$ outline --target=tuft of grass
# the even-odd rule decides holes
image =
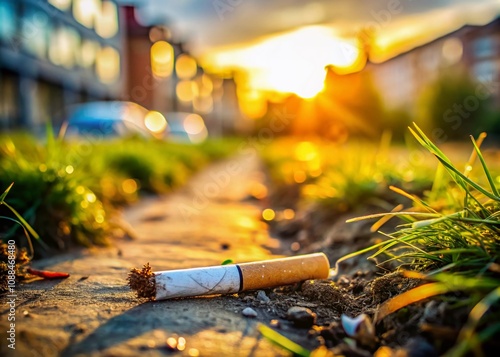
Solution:
[[[394,191],[410,199],[414,207],[410,210],[386,214],[373,215],[357,218],[349,221],[390,216],[400,217],[405,223],[399,230],[389,235],[387,240],[377,245],[367,248],[377,250],[373,257],[385,254],[389,259],[414,269],[429,271],[437,269],[459,272],[472,275],[486,271],[489,264],[500,262],[500,197],[491,172],[486,165],[484,158],[474,139],[472,139],[475,152],[480,161],[486,180],[491,185],[487,187],[472,179],[451,163],[448,157],[431,142],[416,125],[412,133],[422,145],[434,155],[443,166],[444,170],[450,175],[451,181],[434,185],[433,190],[445,196],[441,197],[435,192],[431,192],[426,195],[433,200],[427,200],[411,195],[400,189],[393,187]]]
[[[499,317],[497,308],[500,298],[500,279],[498,275],[500,264],[500,198],[498,186],[500,176],[495,176],[489,168],[480,149],[480,144],[486,135],[481,135],[478,141],[471,137],[474,152],[464,171],[460,170],[425,134],[416,124],[409,130],[422,146],[436,157],[440,165],[432,190],[421,198],[394,187],[393,190],[411,200],[413,207],[404,211],[360,217],[349,221],[378,218],[387,220],[387,217],[398,217],[404,222],[395,233],[384,234],[387,240],[346,256],[337,262],[337,269],[339,263],[356,255],[375,250],[373,258],[385,257],[385,262],[390,261],[398,266],[425,272],[440,282],[445,291],[458,291],[465,292],[470,310],[469,319],[461,331],[456,345],[447,355],[461,356],[472,350],[476,350],[493,335],[500,333],[500,324],[486,321],[485,316],[486,311],[493,309],[497,322]],[[482,177],[471,178],[475,158],[479,159]],[[448,180],[444,177],[444,173],[448,174]]]

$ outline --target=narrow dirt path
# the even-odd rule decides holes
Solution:
[[[149,198],[126,210],[124,217],[137,232],[138,238],[131,241],[120,241],[112,248],[85,250],[36,262],[34,267],[71,273],[71,277],[61,281],[38,281],[17,286],[15,329],[16,333],[15,350],[7,348],[5,341],[9,323],[7,319],[8,307],[5,302],[0,306],[1,356],[161,356],[166,355],[199,356],[281,356],[283,352],[262,339],[256,329],[257,320],[268,321],[270,312],[264,307],[257,310],[259,316],[255,319],[244,318],[240,312],[248,305],[243,299],[232,296],[205,297],[154,302],[138,301],[126,285],[127,272],[149,261],[154,270],[161,270],[220,264],[224,259],[232,259],[237,262],[274,258],[272,252],[279,243],[269,237],[265,226],[260,220],[260,209],[255,201],[247,199],[252,186],[263,182],[264,178],[255,154],[217,163],[193,178],[187,187],[163,198]],[[164,341],[170,336],[185,337],[187,347],[181,352],[169,352]]]

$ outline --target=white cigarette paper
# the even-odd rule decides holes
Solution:
[[[245,290],[262,289],[291,284],[310,279],[324,279],[328,278],[330,266],[327,257],[322,253],[256,262],[197,268],[154,272],[154,278],[156,289],[156,300],[203,295],[236,293]]]

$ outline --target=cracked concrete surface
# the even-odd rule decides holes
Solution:
[[[258,321],[267,322],[270,317],[264,309],[258,309],[258,318],[250,319],[242,316],[241,311],[248,305],[236,296],[219,296],[152,302],[138,301],[125,283],[127,274],[132,267],[139,267],[148,261],[155,271],[221,264],[226,259],[242,262],[279,257],[271,252],[278,251],[279,243],[268,236],[266,226],[260,220],[260,209],[258,202],[247,199],[253,185],[261,185],[265,179],[255,155],[247,155],[217,163],[195,176],[185,188],[164,197],[147,198],[125,210],[124,217],[137,233],[137,239],[129,241],[118,241],[113,247],[82,250],[35,262],[33,267],[72,273],[69,279],[55,281],[38,281],[17,285],[16,318],[16,350],[8,349],[6,339],[8,306],[4,302],[0,307],[1,356],[161,356],[165,355],[196,356],[280,356],[286,354],[261,338],[256,328]],[[169,352],[164,341],[170,336],[185,337],[186,345],[183,351]]]

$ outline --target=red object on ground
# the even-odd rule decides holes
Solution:
[[[53,272],[49,271],[32,269],[33,268],[28,268],[27,271],[30,274],[35,275],[41,277],[45,279],[54,279],[67,278],[71,275],[69,273],[59,272]]]

